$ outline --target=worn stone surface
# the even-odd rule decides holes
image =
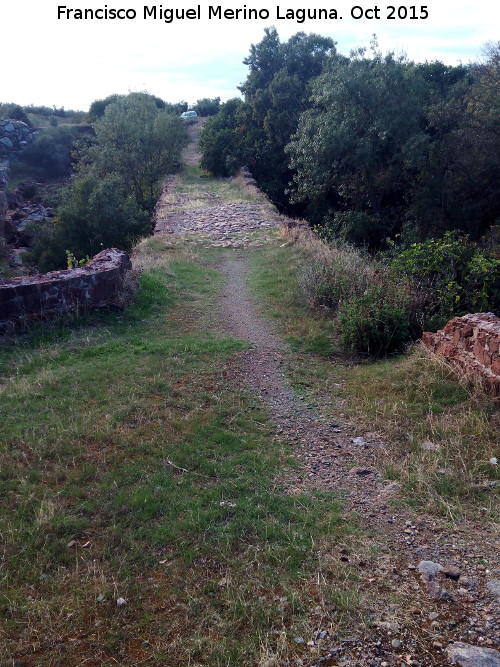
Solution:
[[[255,238],[255,231],[275,228],[284,224],[284,219],[269,203],[265,197],[255,186],[255,182],[247,168],[241,168],[239,176],[248,192],[255,194],[255,202],[225,202],[215,193],[207,191],[199,198],[196,207],[190,207],[189,197],[176,191],[177,178],[175,177],[166,182],[164,191],[158,203],[155,215],[155,227],[153,232],[157,235],[170,236],[172,240],[179,239],[209,247],[240,248],[261,245],[265,242],[260,238]]]
[[[494,649],[480,647],[471,645],[461,642],[457,642],[448,646],[446,651],[451,662],[462,667],[500,667],[500,652]]]
[[[436,333],[425,332],[422,339],[425,346],[442,356],[467,377],[477,381],[490,393],[496,396],[500,396],[500,319],[492,313],[477,313],[454,318],[448,322],[444,328]]]
[[[85,310],[105,307],[111,304],[122,290],[124,277],[132,265],[126,252],[114,249],[100,251],[85,267],[68,270],[55,271],[45,274],[27,277],[19,277],[0,281],[0,333],[7,333],[35,320],[43,320],[80,308]]]

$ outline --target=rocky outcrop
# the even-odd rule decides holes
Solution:
[[[28,125],[22,121],[10,119],[0,119],[0,156],[7,156],[20,151],[32,142],[34,137],[34,133]]]
[[[436,333],[423,333],[423,344],[447,360],[468,378],[481,384],[487,392],[495,396],[500,396],[500,318],[491,313],[480,313],[456,317],[449,321],[444,328]]]
[[[32,247],[33,241],[33,233],[31,227],[34,223],[43,224],[55,216],[54,209],[45,207],[40,204],[29,203],[28,205],[22,206],[18,206],[16,210],[8,213],[5,217],[4,228],[4,235],[6,240],[13,248]]]
[[[5,226],[5,218],[8,208],[8,202],[6,192],[8,181],[9,169],[8,160],[0,160],[0,238],[3,238],[5,235],[4,224]]]
[[[108,307],[114,304],[123,288],[124,277],[132,265],[126,252],[114,248],[102,251],[97,255],[84,267],[75,269],[56,271],[41,275],[26,277],[21,277],[0,281],[0,333],[8,333],[20,328],[33,321],[48,319],[77,309],[89,310]]]

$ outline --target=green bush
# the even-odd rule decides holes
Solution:
[[[36,263],[42,272],[67,267],[67,250],[77,258],[92,257],[104,248],[115,247],[128,251],[137,239],[150,231],[149,216],[138,208],[133,197],[128,191],[122,180],[116,174],[100,177],[94,174],[82,174],[67,189],[63,198],[64,203],[57,210],[57,217],[53,222],[31,228],[36,240],[33,248],[28,257],[29,261]]]
[[[217,114],[219,110],[220,104],[220,96],[215,98],[207,98],[199,99],[196,104],[193,108],[198,114],[198,115],[203,117],[208,116],[213,116]]]
[[[23,155],[25,161],[33,166],[42,168],[48,176],[57,177],[68,176],[71,172],[72,163],[71,156],[72,147],[75,139],[75,134],[68,126],[60,126],[58,127],[50,127],[40,133],[33,142],[26,150]]]
[[[233,175],[239,166],[243,165],[242,156],[241,137],[237,126],[240,121],[239,114],[244,104],[240,99],[234,98],[221,105],[217,114],[208,120],[200,137],[199,146],[202,154],[201,167],[219,177],[225,177]]]
[[[407,286],[393,279],[389,281],[384,280],[382,284],[371,284],[362,295],[354,297],[343,303],[339,310],[338,317],[338,322],[342,343],[346,349],[353,353],[378,357],[393,353],[401,352],[412,337],[411,318],[411,312],[412,308],[411,297]]]
[[[439,239],[430,239],[421,243],[415,243],[395,257],[391,262],[392,268],[410,278],[424,296],[422,307],[422,320],[425,327],[438,328],[452,317],[470,312],[498,311],[500,307],[500,260],[482,251],[466,237],[449,232]]]
[[[11,119],[21,121],[25,123],[29,126],[31,126],[30,120],[20,105],[9,103],[5,104],[0,104],[0,118],[7,119]]]

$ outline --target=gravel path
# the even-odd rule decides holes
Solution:
[[[268,407],[278,438],[291,444],[300,465],[296,471],[283,473],[277,484],[291,494],[301,493],[306,489],[318,489],[336,492],[343,498],[347,508],[356,513],[365,529],[365,543],[359,554],[338,552],[338,558],[352,564],[373,601],[369,610],[372,626],[357,629],[355,637],[343,642],[334,637],[322,640],[323,659],[312,664],[348,667],[437,666],[455,664],[465,667],[500,667],[500,536],[493,526],[469,522],[450,527],[442,519],[410,512],[400,498],[398,485],[384,479],[379,471],[391,445],[376,434],[358,430],[358,426],[339,417],[334,424],[319,405],[309,405],[294,390],[285,373],[287,365],[293,362],[293,355],[273,329],[248,288],[248,256],[252,247],[266,241],[261,234],[252,237],[252,232],[273,227],[281,223],[278,214],[263,212],[261,204],[223,202],[200,185],[195,208],[189,209],[189,197],[175,192],[175,180],[167,184],[164,200],[159,201],[155,234],[200,245],[230,247],[219,267],[227,280],[220,304],[220,331],[250,342],[251,348],[237,357],[228,379],[240,388],[249,390]],[[198,157],[192,145],[187,154],[194,165]]]
[[[225,332],[250,342],[253,347],[240,356],[240,363],[234,371],[233,381],[257,396],[268,408],[278,436],[292,445],[302,465],[298,473],[286,473],[278,482],[285,485],[289,493],[301,493],[306,488],[333,491],[343,496],[348,508],[355,511],[374,533],[362,554],[338,555],[343,560],[348,558],[355,567],[366,586],[381,593],[380,604],[375,603],[372,610],[374,629],[363,637],[361,643],[353,642],[340,650],[336,641],[324,642],[325,659],[322,664],[373,666],[398,665],[449,665],[454,657],[463,666],[500,667],[500,653],[493,648],[500,646],[500,596],[493,594],[500,574],[498,555],[500,546],[499,535],[486,526],[466,526],[450,531],[443,522],[432,517],[414,516],[391,503],[398,495],[398,486],[382,478],[376,467],[389,445],[374,434],[360,435],[353,424],[339,420],[334,423],[322,414],[321,407],[308,405],[293,389],[284,372],[292,353],[276,334],[249,291],[247,254],[232,252],[219,266],[227,280],[221,303],[222,328]],[[400,599],[398,604],[387,606],[387,599]],[[463,642],[460,650],[452,642]]]

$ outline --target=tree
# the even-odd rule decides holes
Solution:
[[[231,176],[242,163],[241,124],[242,120],[241,113],[243,106],[242,100],[233,98],[220,106],[218,113],[208,120],[200,137],[199,144],[202,154],[201,167],[209,171],[216,176],[224,177]]]
[[[427,111],[428,125],[426,130],[429,140],[428,153],[421,162],[418,176],[410,189],[407,230],[418,230],[420,237],[425,238],[443,234],[447,230],[461,230],[476,240],[500,219],[500,197],[497,189],[500,175],[500,45],[488,44],[486,50],[486,62],[468,68],[466,75],[460,77],[439,96],[433,97]]]
[[[245,104],[241,112],[244,149],[240,152],[261,187],[278,206],[286,207],[289,203],[285,190],[292,176],[284,149],[297,127],[301,113],[308,108],[312,81],[321,73],[325,60],[336,50],[333,40],[317,35],[300,32],[282,44],[275,28],[267,28],[263,39],[259,44],[251,46],[250,54],[244,61],[250,69],[247,79],[240,88],[245,97]]]
[[[362,242],[364,228],[371,230],[363,243],[374,246],[380,245],[388,235],[397,230],[403,215],[407,182],[405,175],[426,139],[423,131],[425,124],[422,112],[422,79],[407,60],[390,53],[384,56],[373,43],[371,57],[367,57],[365,48],[352,52],[350,58],[339,56],[330,57],[323,73],[314,83],[312,99],[313,107],[302,115],[298,131],[286,149],[290,157],[290,166],[295,171],[293,201],[306,203],[313,222],[324,223],[342,233],[349,241]]]
[[[142,93],[133,93],[110,104],[106,107],[103,117],[95,123],[96,144],[90,148],[84,161],[88,168],[102,174],[117,173],[128,187],[133,191],[137,204],[141,209],[149,211],[153,209],[157,199],[159,183],[166,173],[171,172],[179,162],[181,150],[186,141],[186,130],[179,118],[159,109],[153,97]]]
[[[197,112],[199,116],[205,117],[206,116],[213,116],[217,114],[219,110],[220,106],[220,96],[215,98],[207,98],[199,99],[195,105],[194,104],[193,110]]]
[[[113,94],[103,99],[95,100],[90,106],[88,114],[88,119],[91,123],[96,121],[103,117],[106,107],[111,104],[125,96],[117,94]]]

